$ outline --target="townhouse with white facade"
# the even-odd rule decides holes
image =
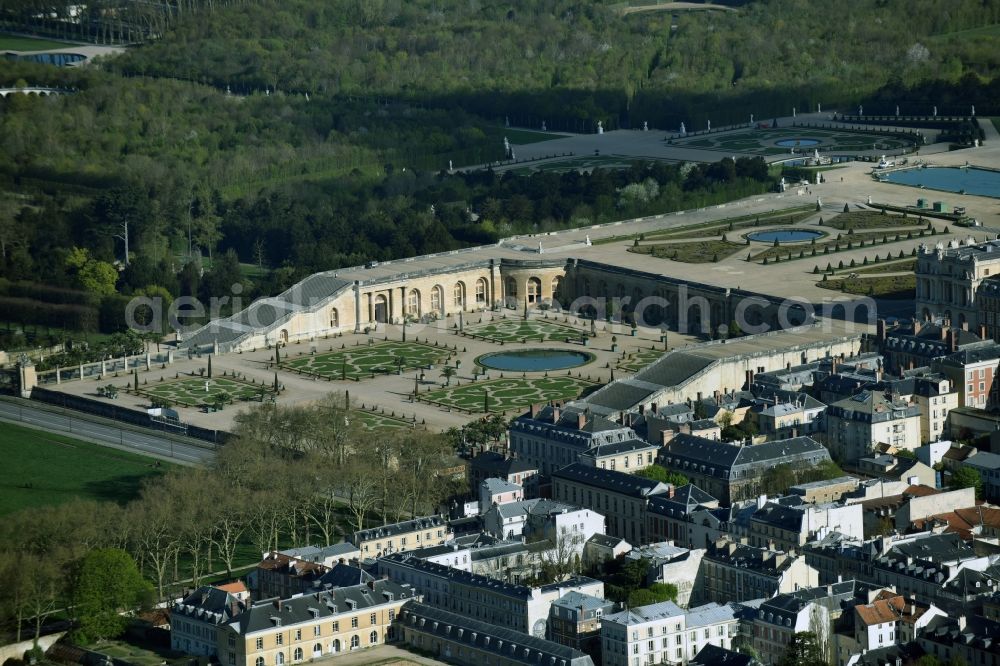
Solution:
[[[878,391],[864,390],[848,398],[831,404],[826,412],[827,430],[825,440],[833,457],[844,463],[852,463],[871,454],[877,444],[882,443],[912,451],[921,445],[920,408],[915,402],[908,402],[896,396],[888,396]]]
[[[727,539],[723,539],[710,546],[702,559],[702,586],[694,591],[692,599],[699,602],[712,601],[723,603],[729,601],[738,602],[792,592],[798,589],[818,585],[818,571],[807,564],[802,555],[750,546]]]
[[[539,587],[508,583],[417,558],[408,553],[399,553],[380,558],[377,563],[378,572],[397,582],[410,585],[423,595],[423,603],[495,625],[541,637],[545,636],[550,603],[572,590],[595,596],[604,597],[604,583],[590,578],[578,577]]]
[[[728,649],[739,632],[739,611],[735,604],[722,605],[711,603],[685,611],[671,601],[626,610],[604,617],[601,627],[601,652],[603,666],[642,666],[646,664],[687,664],[706,644]]]

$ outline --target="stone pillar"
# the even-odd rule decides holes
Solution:
[[[361,329],[361,306],[360,285],[359,281],[356,280],[353,285],[355,305],[355,323],[354,332],[359,333]]]
[[[174,353],[172,348],[171,348],[167,350],[167,364],[172,364],[174,361]]]
[[[390,288],[388,291],[388,299],[387,306],[388,310],[386,316],[387,323],[393,323],[395,316],[395,303],[394,290]]]
[[[400,286],[400,316],[405,319],[407,313],[406,290],[406,286]]]
[[[147,352],[145,355],[145,362],[146,370],[149,371],[151,370],[151,357],[150,353]]]
[[[55,373],[57,386],[61,384],[61,368],[57,367]]]
[[[20,394],[22,398],[30,398],[32,389],[37,385],[37,374],[34,365],[29,358],[26,357],[18,364],[19,370]]]
[[[372,293],[368,293],[366,296],[367,300],[367,310],[368,314],[367,319],[368,323],[374,322],[374,299]]]
[[[102,359],[101,362],[100,378],[103,379],[106,375],[107,371],[106,367],[106,363],[105,359]]]
[[[81,363],[79,366],[79,379],[82,381],[84,378],[84,365]]]

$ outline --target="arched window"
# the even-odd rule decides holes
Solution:
[[[313,658],[317,658],[321,656],[322,656],[322,644],[318,643],[314,645],[313,650]]]
[[[542,301],[541,283],[540,279],[533,277],[527,281],[527,297],[528,303],[538,303]]]
[[[408,293],[407,300],[407,314],[415,317],[419,317],[421,313],[421,307],[420,294],[419,290],[413,289]]]
[[[277,666],[281,666],[284,664],[285,660],[284,654],[281,652],[277,652],[275,656],[275,662]]]
[[[339,316],[338,312],[336,308],[331,308],[329,318],[330,316],[330,328],[335,328],[339,327]]]
[[[558,294],[560,283],[560,277],[557,276],[552,279],[551,284],[551,289],[553,298],[556,298]]]
[[[462,282],[457,282],[453,288],[453,306],[462,310],[465,306],[465,284]]]
[[[298,662],[302,661],[303,657],[303,651],[301,647],[296,647],[293,652],[293,661]]]
[[[508,299],[513,299],[517,297],[517,284],[515,279],[512,277],[507,279],[506,286],[506,295]]]
[[[488,302],[487,289],[487,282],[485,278],[479,278],[476,283],[476,289],[475,296],[477,304],[485,304]]]
[[[255,666],[265,666],[265,661],[263,656],[258,656],[255,660]]]
[[[430,306],[432,312],[443,312],[443,290],[441,286],[437,285],[431,289],[431,299]]]
[[[374,630],[370,632],[369,640],[370,644],[374,645],[378,643],[378,632]]]
[[[359,638],[356,634],[351,637],[351,641],[350,645],[351,649],[355,649],[359,647],[360,643]]]
[[[336,639],[331,642],[330,649],[330,653],[339,653],[341,649],[341,644],[339,640],[340,639]]]

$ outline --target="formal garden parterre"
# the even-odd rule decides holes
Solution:
[[[148,380],[138,388],[138,394],[149,397],[154,404],[169,406],[179,405],[189,407],[211,406],[220,407],[227,403],[242,401],[264,401],[276,395],[275,386],[266,382],[257,382],[235,377],[217,377],[191,376],[172,379]]]
[[[383,341],[370,344],[358,344],[352,347],[344,346],[339,350],[321,353],[312,353],[279,359],[279,367],[284,370],[331,380],[349,380],[358,381],[378,375],[393,374],[402,370],[427,367],[447,361],[455,351],[447,347],[408,341]]]
[[[418,400],[446,408],[471,413],[491,413],[522,409],[532,404],[558,400],[574,399],[598,387],[601,383],[582,376],[568,373],[560,376],[505,378],[477,381],[465,384],[434,389],[418,395]]]
[[[576,340],[580,339],[584,332],[568,324],[561,323],[548,319],[521,319],[507,318],[473,325],[466,325],[462,332],[466,336],[500,344],[509,343],[564,341],[567,339]]]

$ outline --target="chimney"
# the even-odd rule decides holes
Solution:
[[[964,332],[969,330],[969,324],[967,320],[961,323],[961,328]]]
[[[561,411],[559,407],[553,404],[552,415],[553,423],[555,424],[559,422]]]
[[[950,351],[954,352],[958,350],[958,340],[959,336],[958,331],[953,328],[949,328],[948,333],[948,347]]]
[[[940,329],[940,336],[941,341],[945,341],[949,333],[949,326],[943,322]]]
[[[831,360],[831,375],[837,375],[838,371],[838,359],[835,355]]]
[[[923,322],[919,319],[914,318],[913,322],[913,335],[918,335],[922,327]]]
[[[745,385],[747,389],[749,389],[752,383],[752,371],[746,369],[745,374]]]
[[[541,407],[541,405],[537,403],[532,403],[530,406],[530,416],[533,420],[537,417]]]
[[[880,319],[877,321],[876,336],[879,343],[884,343],[886,338],[886,323],[884,319]]]
[[[682,423],[679,428],[680,433],[687,434],[692,434],[692,429],[689,423]]]
[[[715,401],[716,405],[721,404],[720,395],[721,397],[721,393],[717,388],[713,393],[713,397]]]
[[[701,391],[697,392],[696,400],[700,403],[702,400],[703,396]]]
[[[661,438],[661,446],[666,446],[673,438],[676,433],[671,429],[665,429],[660,432]]]
[[[987,338],[987,328],[985,324],[980,324],[978,328],[978,335],[981,339],[986,340]]]
[[[580,412],[577,416],[577,429],[583,429],[585,425],[587,420],[587,416],[585,412]]]

